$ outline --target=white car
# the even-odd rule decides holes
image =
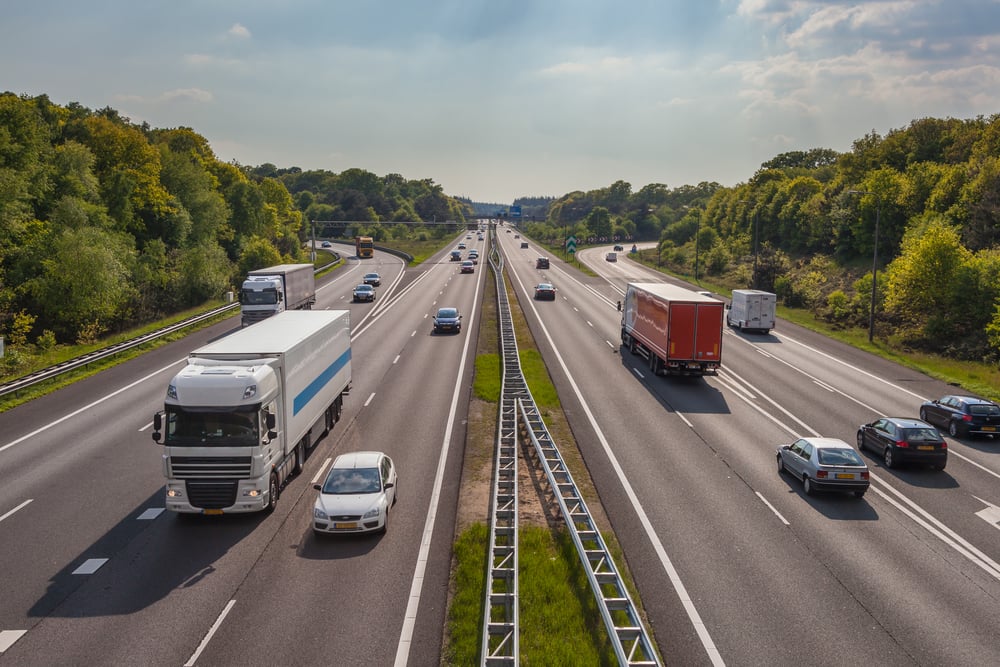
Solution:
[[[313,485],[319,493],[314,505],[313,531],[317,534],[343,534],[387,531],[389,510],[396,503],[396,471],[392,461],[385,453],[374,451],[359,451],[340,455],[335,460],[323,484]]]

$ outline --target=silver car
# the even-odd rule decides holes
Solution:
[[[815,491],[849,491],[859,498],[863,497],[870,485],[869,472],[867,465],[857,452],[844,441],[833,438],[807,437],[799,439],[790,445],[779,446],[776,453],[778,472],[790,474],[802,481],[804,492],[809,496]]]

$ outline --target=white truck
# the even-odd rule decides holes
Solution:
[[[186,366],[169,382],[163,411],[155,413],[152,440],[163,445],[163,471],[166,478],[166,509],[181,513],[222,514],[273,510],[285,480],[301,470],[308,450],[322,432],[329,431],[341,416],[344,397],[351,387],[351,356],[349,310],[287,311],[246,329],[242,329],[190,353]]]
[[[250,271],[241,288],[240,295],[242,325],[244,327],[286,310],[311,309],[316,300],[314,269],[313,264],[283,264],[262,269]]]
[[[739,289],[732,292],[731,304],[727,306],[726,317],[726,323],[731,327],[735,327],[741,331],[751,330],[767,334],[775,325],[776,295],[769,292],[752,289]]]

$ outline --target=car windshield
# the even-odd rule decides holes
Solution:
[[[970,414],[978,416],[995,416],[1000,415],[1000,406],[987,404],[974,404],[969,406],[969,410]]]
[[[818,448],[818,460],[821,465],[842,466],[861,466],[865,465],[863,461],[860,457],[853,449],[839,448]]]
[[[449,319],[457,317],[457,309],[451,308],[443,308],[438,311],[437,318],[442,319]]]
[[[373,288],[369,285],[360,285],[355,288],[357,292],[358,291],[362,291],[363,292],[368,291],[372,291]]]
[[[934,428],[914,428],[903,430],[903,437],[906,442],[939,442],[941,439],[939,434]]]
[[[345,494],[376,493],[381,490],[381,482],[379,470],[375,468],[334,468],[330,472],[322,488],[322,493],[329,494]]]
[[[552,289],[552,285],[548,284],[539,284],[537,287],[538,290],[550,290]]]
[[[364,275],[365,279],[377,279],[379,278],[379,274],[375,273],[369,273]]]

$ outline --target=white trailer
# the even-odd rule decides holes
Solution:
[[[273,509],[285,480],[301,470],[308,450],[322,432],[329,431],[341,416],[344,396],[351,390],[351,358],[349,310],[330,311],[286,311],[189,353],[188,364],[170,381],[163,410],[154,416],[153,441],[162,442],[167,509],[175,512],[213,514],[249,512]]]
[[[727,325],[737,328],[741,331],[750,330],[767,334],[775,325],[776,294],[764,291],[751,289],[733,290],[731,303],[727,308],[726,319]]]
[[[240,295],[242,326],[247,326],[287,310],[311,309],[316,300],[315,279],[315,270],[313,264],[284,264],[261,269],[250,271],[241,288]]]

